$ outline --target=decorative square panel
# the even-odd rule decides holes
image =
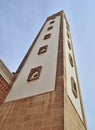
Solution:
[[[51,26],[47,28],[47,32],[48,31],[53,29],[53,26]]]
[[[51,21],[50,24],[52,24],[56,21]]]
[[[48,45],[47,45],[40,47],[38,52],[38,56],[39,55],[46,52],[47,50]]]
[[[31,69],[27,80],[28,82],[31,81],[38,79],[39,79],[42,67],[43,66],[39,66]]]
[[[50,38],[51,36],[50,32],[49,34],[48,34],[44,36],[44,40],[46,40]]]

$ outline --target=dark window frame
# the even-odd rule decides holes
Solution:
[[[71,66],[74,67],[74,64],[73,59],[70,53],[69,55],[69,61]]]
[[[48,31],[53,29],[53,26],[51,26],[47,28],[47,32]]]
[[[32,68],[29,73],[27,80],[28,82],[39,79],[41,73],[42,67],[43,66],[37,66],[39,67]]]
[[[38,51],[38,55],[45,53],[47,51],[48,45],[46,45],[41,47],[40,47]]]
[[[51,37],[51,33],[47,34],[46,34],[43,39],[46,40],[50,38]]]
[[[75,81],[73,77],[71,77],[71,83],[72,91],[73,93],[75,98],[78,98],[78,92],[77,87]]]
[[[54,20],[49,23],[52,24],[55,22],[55,21]]]
[[[68,46],[70,50],[72,49],[70,41],[68,39],[67,43],[68,41]]]

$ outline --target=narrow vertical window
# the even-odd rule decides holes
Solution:
[[[72,91],[76,99],[77,97],[78,99],[78,94],[76,84],[73,77],[71,77],[71,83]]]
[[[71,54],[69,54],[69,61],[72,67],[75,66],[73,64],[73,60]]]
[[[67,30],[67,35],[68,39],[70,39],[70,35],[68,31]]]
[[[71,51],[71,44],[69,40],[66,42],[68,42],[68,46]]]
[[[66,26],[68,32],[69,30],[69,26],[66,20]]]

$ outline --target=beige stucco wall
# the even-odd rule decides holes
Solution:
[[[57,56],[58,48],[59,32],[60,20],[60,16],[57,16],[53,25],[53,29],[49,31],[47,31],[47,28],[52,25],[49,24],[51,20],[47,21],[44,28],[43,29],[41,33],[36,42],[36,43],[33,48],[32,51],[29,56],[20,73],[17,78],[9,94],[7,97],[5,102],[18,99],[35,95],[45,93],[51,91],[53,91],[55,88],[56,69],[57,65]],[[42,66],[42,69],[40,77],[38,80],[30,81],[32,82],[27,82],[27,80],[29,73],[32,67],[33,68],[38,66]],[[39,55],[37,54],[40,47],[46,45],[48,45],[48,48],[46,53]],[[47,33],[51,33],[51,37],[49,39],[45,40],[43,40],[44,35],[49,34]]]
[[[82,111],[80,101],[79,93],[78,86],[76,71],[75,67],[73,50],[71,47],[71,50],[69,49],[67,41],[68,39],[67,35],[66,22],[64,18],[64,36],[65,34],[64,38],[64,42],[65,46],[64,44],[65,48],[65,58],[66,62],[65,60],[66,65],[65,63],[66,69],[66,80],[67,90],[67,94],[69,98],[74,106],[79,115],[82,120],[83,120]],[[77,89],[78,94],[78,98],[75,98],[75,97],[72,91],[71,82],[71,77],[73,77],[75,81]],[[73,60],[74,66],[74,67],[72,67],[69,61],[69,54],[71,54]],[[72,47],[72,42],[70,38],[69,42],[70,41]]]

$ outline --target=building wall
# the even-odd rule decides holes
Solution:
[[[5,79],[8,84],[10,84],[12,80],[13,76],[13,75],[10,71],[2,61],[0,58],[0,73],[4,79]]]
[[[34,96],[21,99],[5,103],[1,105],[0,110],[0,129],[3,130],[42,130],[63,130],[64,128],[64,104],[63,99],[64,95],[63,78],[63,66],[62,68],[63,62],[63,52],[62,35],[60,39],[59,38],[58,50],[57,61],[57,65],[55,85],[55,90],[51,92],[49,92],[42,94]],[[61,28],[60,34],[62,33],[62,29]]]
[[[13,76],[11,73],[2,61],[0,59],[0,105],[3,103],[10,89],[10,86]]]
[[[57,53],[57,58],[55,58],[56,70],[56,75],[53,70],[53,75],[55,74],[55,87],[54,84],[54,80],[52,80],[53,82],[53,91],[46,91],[46,93],[38,93],[38,95],[31,96],[27,95],[27,97],[23,98],[18,98],[18,100],[12,100],[12,98],[17,99],[13,97],[12,97],[6,102],[0,106],[0,129],[3,130],[52,130],[87,130],[84,118],[82,106],[82,102],[80,105],[81,100],[82,99],[78,98],[78,102],[81,110],[77,109],[76,104],[71,97],[71,94],[67,92],[69,88],[68,85],[71,85],[67,82],[67,78],[69,71],[67,74],[67,69],[68,69],[66,65],[68,60],[66,56],[67,54],[66,45],[64,44],[67,44],[65,37],[66,33],[65,32],[66,30],[62,28],[66,28],[64,24],[66,24],[64,22],[63,11],[52,16],[47,18],[46,23],[50,22],[49,21],[49,20],[54,19],[58,20],[56,24],[57,25],[59,29],[59,38],[58,43],[56,46],[57,50],[54,51]],[[19,72],[19,74],[15,82],[18,81],[20,74],[25,66],[25,63],[30,62],[25,59],[23,60],[26,61],[18,72]],[[23,88],[23,87],[22,83],[21,86],[19,83],[19,87]],[[78,96],[80,96],[80,92],[78,89]],[[46,84],[44,84],[44,87],[46,87]],[[28,76],[29,71],[26,75]],[[34,44],[33,48],[36,45]],[[30,53],[28,52],[29,56],[31,52]],[[28,87],[32,87],[30,86],[25,86]],[[57,35],[58,37],[58,33],[56,33]],[[35,79],[33,82],[36,81]],[[56,18],[53,17],[57,16],[56,17]],[[42,30],[40,33],[41,34]]]
[[[80,119],[79,115],[73,105],[71,101],[65,92],[64,101],[65,101],[64,104],[64,130],[87,130],[85,122],[81,120],[81,117]]]
[[[17,78],[5,102],[9,101],[23,98],[39,94],[45,93],[50,91],[54,91],[55,89],[55,80],[56,76],[57,60],[58,46],[59,34],[60,20],[60,16],[59,16],[52,20],[53,19],[51,19],[47,21],[43,29],[40,34],[40,35],[36,41],[34,46],[27,60]],[[37,80],[32,81],[28,82],[27,80],[29,73],[31,69],[32,68],[39,67],[37,66],[42,66],[41,75],[40,73],[40,78]],[[38,55],[39,48],[44,46],[47,45],[47,51],[45,53]],[[51,34],[50,38],[45,40],[43,39],[46,34]],[[54,28],[48,31],[47,32],[48,27],[50,27],[51,26]],[[52,24],[49,23],[52,21],[54,21],[54,23]]]
[[[74,55],[73,47],[72,42],[70,31],[70,28],[67,21],[65,17],[64,18],[64,24],[63,22],[64,26],[63,30],[64,34],[63,32],[64,38],[64,69],[65,67],[64,76],[64,130],[87,130],[86,123],[84,115],[83,106],[81,98],[81,94],[80,89],[78,78],[76,66]],[[71,77],[73,77],[76,85],[77,92],[77,96],[76,98],[72,90]],[[73,64],[73,68],[71,65],[69,59],[69,53],[72,57]],[[69,48],[68,41],[69,39],[70,46]],[[68,34],[69,32],[69,38],[68,36],[67,32]]]
[[[3,103],[10,89],[10,87],[3,77],[0,75],[0,105]]]
[[[3,130],[63,130],[64,128],[64,118],[63,103],[62,98],[63,100],[63,93],[62,82],[62,78],[60,75],[57,79],[56,91],[51,92],[44,94],[43,94],[36,96],[24,99],[22,99],[6,103],[1,105],[0,110],[0,129]],[[60,83],[60,88],[59,86]]]
[[[78,87],[79,89],[78,84],[76,72],[74,58],[73,49],[71,37],[70,32],[70,29],[69,29],[68,29],[65,27],[68,26],[68,27],[69,28],[69,26],[69,25],[67,25],[67,24],[65,18],[64,20],[64,36],[65,34],[64,40],[65,52],[66,56],[65,54],[66,58],[66,66],[65,64],[66,68],[66,77],[67,75],[66,79],[67,85],[66,83],[67,87],[67,93],[75,108],[79,115],[82,120],[83,120],[81,107],[80,100],[79,92]],[[77,98],[75,97],[73,91],[72,90],[71,77],[73,77],[76,85],[77,93]],[[69,57],[69,53],[71,55],[73,64],[73,68],[72,65],[70,63]],[[68,44],[68,40],[69,41],[71,48],[69,48]],[[68,39],[67,33],[69,33],[69,34],[70,35]]]

